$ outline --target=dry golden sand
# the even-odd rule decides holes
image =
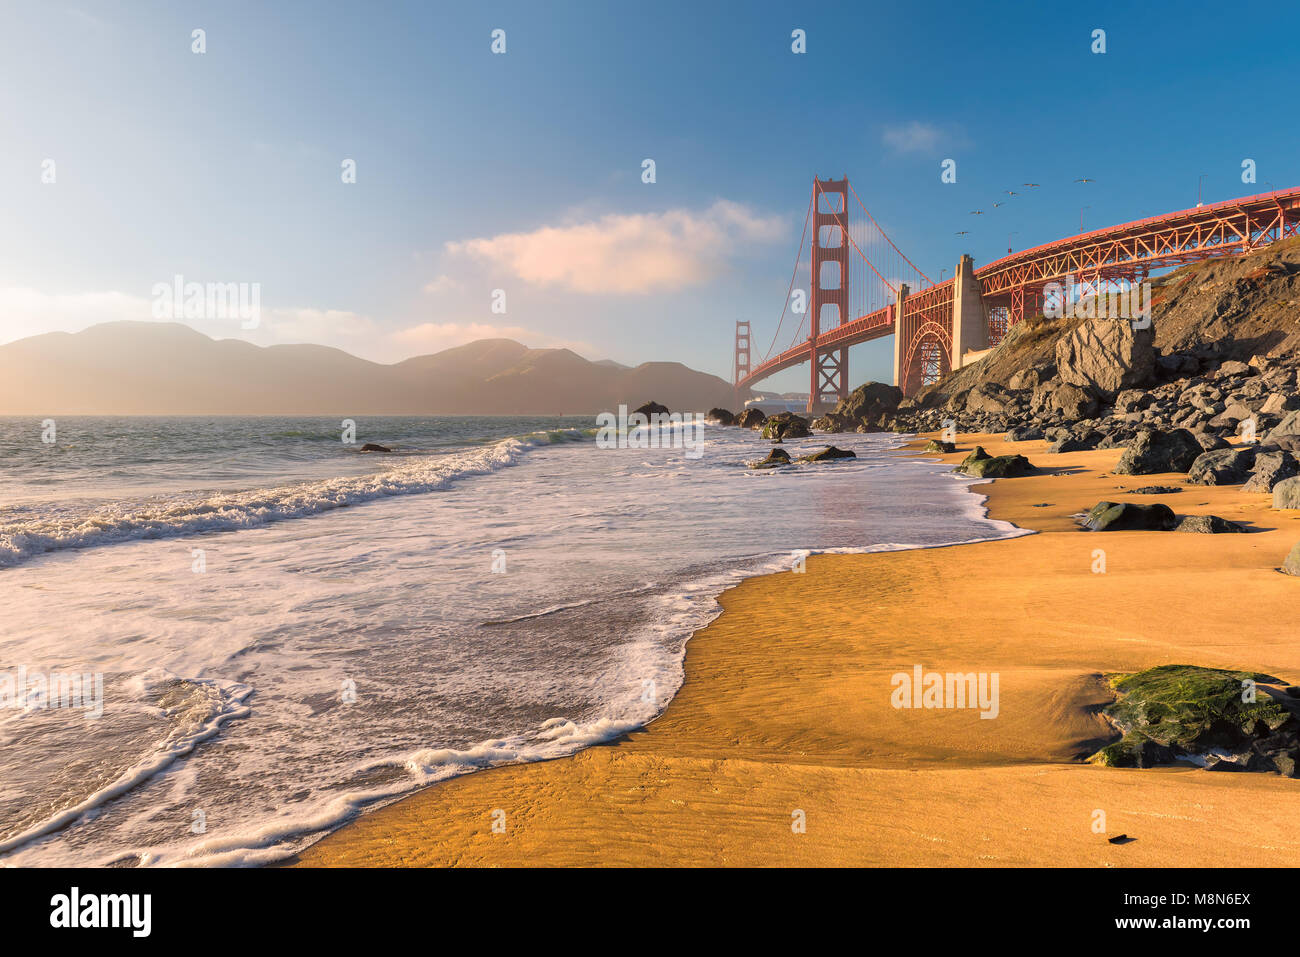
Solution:
[[[498,768],[454,779],[363,817],[305,851],[297,862],[306,866],[579,865],[978,865],[1214,866],[1287,865],[1300,860],[1300,782],[1274,775],[1212,773],[1196,769],[1116,770],[1078,762],[1108,731],[1094,710],[1109,698],[1099,674],[1176,663],[1248,668],[1300,681],[1300,643],[1295,637],[1300,581],[1275,570],[1300,536],[1300,514],[1270,510],[1270,498],[1231,487],[1184,487],[1184,476],[1112,476],[1118,450],[1049,455],[1041,441],[1009,445],[992,436],[962,436],[954,463],[978,442],[993,454],[1022,451],[1042,473],[983,485],[991,514],[1041,534],[987,543],[890,553],[812,557],[804,574],[784,573],[748,580],[722,595],[723,614],[688,643],[685,684],[662,716],[642,731],[564,759]],[[982,721],[975,710],[894,710],[889,677],[917,664],[933,671],[1000,672],[1000,716]],[[1163,501],[1181,515],[1210,513],[1253,524],[1254,533],[1219,535],[1144,532],[1082,533],[1070,517],[1102,500]],[[1137,839],[1113,846],[1090,828],[1096,809],[1105,811],[1109,832]],[[1155,484],[1183,486],[1179,494],[1128,497],[1122,489]],[[492,810],[506,811],[506,833],[491,833]],[[806,814],[806,834],[792,832],[794,810]],[[1097,548],[1105,550],[1106,573],[1092,571]]]

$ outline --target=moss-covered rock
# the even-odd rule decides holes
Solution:
[[[949,453],[955,451],[955,444],[951,442],[936,439],[932,439],[923,447],[922,451],[928,452]]]
[[[818,462],[838,459],[857,458],[856,453],[851,450],[844,450],[833,446],[829,446],[821,451],[800,457],[797,461],[802,462]]]
[[[1102,712],[1123,736],[1091,756],[1091,762],[1113,767],[1148,767],[1184,759],[1201,760],[1207,765],[1228,764],[1220,769],[1280,771],[1292,776],[1300,750],[1300,699],[1273,696],[1257,685],[1284,683],[1266,674],[1171,664],[1132,674],[1110,675],[1110,683],[1119,698]]]
[[[789,454],[785,449],[779,448],[773,448],[769,453],[766,459],[756,462],[750,463],[749,467],[753,469],[763,469],[779,467],[780,466],[790,464],[791,460]]]
[[[989,456],[982,446],[977,446],[973,452],[956,467],[955,471],[982,478],[996,478],[1013,477],[1028,474],[1034,469],[1031,463],[1022,455]]]
[[[789,411],[776,414],[767,418],[762,427],[762,437],[770,439],[785,439],[806,437],[811,434],[808,420]]]

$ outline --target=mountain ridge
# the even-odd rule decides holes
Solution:
[[[335,347],[307,343],[260,346],[238,339],[214,339],[182,323],[123,320],[93,325],[77,333],[51,332],[0,345],[0,414],[587,414],[655,400],[685,412],[735,404],[735,389],[723,379],[673,362],[648,362],[631,368],[609,360],[592,362],[564,348],[534,349],[508,338],[485,339],[387,364],[362,359]]]

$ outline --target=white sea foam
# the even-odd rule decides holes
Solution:
[[[0,526],[0,569],[44,553],[144,539],[155,539],[251,528],[392,496],[426,493],[446,488],[451,482],[469,476],[485,474],[516,464],[528,450],[545,445],[584,439],[585,434],[576,430],[559,430],[505,439],[488,446],[450,454],[407,459],[387,470],[367,475],[337,478],[271,488],[220,494],[198,499],[187,496],[141,502],[113,503],[80,515],[34,517]]]
[[[174,539],[208,530],[191,500],[178,501],[169,520],[195,523],[150,539],[143,525],[106,524],[115,548],[86,548],[50,561],[20,562],[0,573],[7,587],[5,658],[16,663],[108,672],[104,721],[56,728],[47,714],[0,722],[0,822],[6,864],[251,865],[283,858],[359,812],[431,783],[491,766],[559,757],[653,722],[682,685],[685,640],[719,614],[718,594],[744,577],[790,568],[792,553],[855,552],[935,546],[1023,533],[984,517],[980,501],[936,465],[890,455],[895,436],[835,436],[860,459],[757,473],[744,467],[762,444],[749,430],[714,429],[702,460],[686,461],[679,451],[600,450],[568,433],[517,438],[438,457],[408,457],[386,472],[228,495],[248,523],[221,537]],[[89,754],[102,777],[87,783],[67,775]],[[188,547],[206,541],[207,573],[191,573]],[[194,810],[205,812],[207,831],[189,832]],[[504,575],[491,571],[497,548],[509,559]],[[192,696],[192,710],[169,713],[166,705]],[[339,699],[344,679],[355,684],[355,703]],[[105,510],[135,516],[141,506],[124,503]]]

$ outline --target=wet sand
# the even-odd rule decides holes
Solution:
[[[1079,761],[1112,734],[1096,710],[1111,699],[1101,674],[1173,663],[1251,669],[1300,683],[1300,643],[1295,636],[1300,580],[1276,571],[1300,533],[1300,512],[1272,511],[1271,497],[1228,487],[1185,486],[1183,475],[1121,476],[1110,474],[1120,449],[1047,455],[1043,441],[1008,444],[996,436],[960,436],[954,465],[978,442],[992,454],[1019,451],[1039,467],[1038,474],[982,485],[991,515],[1040,533],[1002,541],[901,552],[810,557],[805,574],[783,573],[746,580],[720,597],[725,612],[688,642],[684,686],[661,717],[639,732],[564,759],[485,770],[436,785],[361,818],[304,851],[294,863],[307,866],[548,866],[563,865],[1276,866],[1300,861],[1300,781],[1265,774],[1100,768]],[[1103,499],[1166,503],[1178,514],[1213,514],[1252,525],[1251,533],[1216,535],[1146,532],[1082,533],[1071,518]],[[981,719],[978,709],[895,709],[891,676],[919,665],[927,671],[998,673],[999,709],[996,719]],[[1123,491],[1147,485],[1178,485],[1178,494],[1133,496]],[[1135,841],[1113,846],[1105,838],[1122,832]],[[504,834],[492,831],[496,811],[504,812]],[[1097,810],[1105,813],[1105,833],[1094,833]]]

